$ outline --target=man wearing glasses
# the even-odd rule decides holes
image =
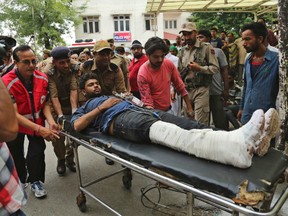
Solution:
[[[59,139],[58,133],[57,131],[58,127],[52,116],[48,101],[49,94],[48,89],[48,80],[45,74],[35,69],[37,63],[34,51],[28,45],[23,45],[15,48],[13,52],[13,57],[16,68],[5,75],[2,79],[8,90],[14,102],[14,105],[19,126],[19,130],[16,139],[7,143],[10,151],[14,159],[17,171],[20,179],[23,184],[30,182],[31,190],[37,198],[44,198],[47,194],[43,184],[45,178],[45,157],[44,152],[46,147],[44,139],[48,141]],[[28,151],[26,157],[24,155],[24,137],[27,136],[29,143]],[[49,128],[45,127],[45,118],[49,124]]]
[[[124,76],[122,71],[120,67],[115,64],[111,62],[111,52],[112,50],[109,43],[105,40],[100,40],[95,43],[93,50],[93,55],[95,59],[86,61],[83,65],[81,74],[88,72],[96,73],[97,79],[102,87],[102,93],[105,95],[112,95],[112,92],[115,91],[118,93],[123,93],[127,92],[125,85]]]
[[[219,72],[219,67],[218,63],[213,47],[208,43],[203,43],[197,40],[197,32],[195,24],[191,22],[187,22],[182,25],[182,28],[179,34],[183,33],[182,34],[185,40],[186,46],[182,48],[179,54],[179,68],[180,74],[182,71],[182,78],[186,86],[188,93],[190,102],[195,112],[195,119],[201,123],[209,125],[209,87],[212,81],[212,75]],[[183,103],[184,111],[184,115],[187,116],[186,106]],[[186,71],[184,75],[183,76],[183,71]]]

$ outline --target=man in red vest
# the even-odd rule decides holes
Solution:
[[[15,48],[13,52],[13,57],[16,68],[8,73],[2,78],[14,102],[14,105],[19,126],[19,130],[16,139],[7,143],[10,151],[14,159],[17,171],[20,179],[23,184],[30,182],[31,189],[37,198],[45,197],[47,193],[43,185],[45,178],[45,157],[44,152],[46,147],[44,139],[48,141],[59,139],[57,131],[58,128],[52,116],[48,101],[49,92],[48,91],[48,80],[45,74],[35,69],[37,63],[34,51],[28,45],[23,45]],[[28,151],[25,160],[24,151],[24,137],[27,136],[29,143]],[[49,124],[49,128],[45,127],[45,118]]]

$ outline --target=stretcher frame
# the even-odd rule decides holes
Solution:
[[[77,197],[77,204],[81,212],[86,212],[86,199],[85,194],[93,199],[112,212],[116,215],[121,215],[121,214],[88,190],[87,187],[93,184],[95,184],[119,173],[123,172],[124,174],[122,180],[124,186],[130,190],[132,178],[131,170],[149,178],[162,183],[168,186],[185,193],[186,194],[187,210],[187,216],[193,216],[193,210],[194,200],[197,199],[216,207],[229,213],[234,216],[236,216],[242,213],[246,215],[265,216],[270,216],[275,215],[278,213],[288,197],[288,186],[285,187],[273,206],[270,206],[273,198],[273,196],[263,204],[264,208],[261,209],[260,213],[257,209],[249,208],[245,205],[238,204],[228,198],[202,189],[198,189],[191,185],[181,182],[155,171],[142,166],[142,165],[122,158],[106,150],[110,148],[109,143],[97,142],[85,139],[82,137],[76,137],[74,132],[72,136],[69,131],[63,131],[60,133],[73,141],[73,149],[75,158],[77,175],[80,193]],[[80,162],[78,152],[78,146],[82,146],[91,151],[116,162],[122,165],[123,168],[106,176],[98,178],[95,180],[87,183],[83,183],[80,167]],[[277,184],[276,183],[274,190],[275,192]]]

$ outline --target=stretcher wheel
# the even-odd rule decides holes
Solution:
[[[125,171],[124,169],[124,174],[122,178],[122,180],[123,184],[126,189],[130,189],[132,185],[132,174],[130,169],[126,169]]]
[[[76,199],[78,207],[81,212],[86,212],[87,208],[86,203],[86,199],[85,194],[81,193],[77,196],[77,197]]]

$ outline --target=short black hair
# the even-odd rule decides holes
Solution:
[[[156,51],[157,50],[161,50],[165,53],[168,53],[169,49],[168,48],[162,39],[158,37],[153,37],[147,40],[149,41],[146,42],[144,47],[146,54],[150,55]]]
[[[91,79],[96,79],[97,81],[97,75],[91,72],[87,72],[89,73],[84,73],[84,74],[80,76],[79,81],[79,87],[81,90],[85,89],[85,85],[88,80]]]
[[[228,33],[224,30],[222,30],[221,33],[223,33],[227,34]]]
[[[165,41],[166,45],[170,46],[171,45],[170,40],[169,40],[165,38],[163,40]]]
[[[27,50],[32,50],[34,54],[34,51],[30,46],[26,45],[21,45],[17,47],[13,50],[13,59],[17,62],[21,61],[20,60],[19,57],[17,53],[20,52],[29,51]]]
[[[119,46],[115,48],[116,52],[119,54],[124,54],[125,52],[125,50],[123,46]]]
[[[257,21],[262,20],[263,20],[264,23],[266,23],[266,20],[263,18],[261,17],[257,19],[259,20]]]
[[[199,30],[197,34],[199,35],[200,34],[204,35],[206,37],[211,39],[212,37],[211,32],[208,30]]]
[[[230,32],[229,31],[227,35],[231,34],[234,38],[235,37],[234,33]]]
[[[209,31],[214,30],[217,32],[218,32],[218,29],[215,27],[213,27],[209,29],[211,30]]]
[[[243,27],[242,29],[241,27],[242,32],[247,31],[245,30],[250,30],[252,31],[254,35],[259,36],[257,37],[261,36],[265,39],[267,37],[268,33],[268,31],[266,27],[263,23],[256,22],[252,22],[252,23],[245,24]]]

